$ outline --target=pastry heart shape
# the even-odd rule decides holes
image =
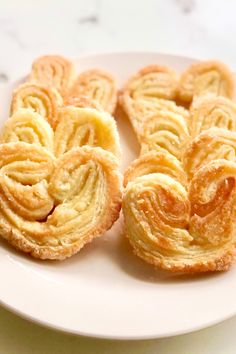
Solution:
[[[179,83],[178,94],[180,100],[186,103],[191,103],[194,97],[210,93],[221,96],[227,97],[232,99],[234,94],[234,83],[233,76],[227,66],[222,63],[218,61],[207,61],[203,62],[200,62],[192,65],[181,75]]]
[[[101,112],[91,108],[81,108],[70,106],[60,109],[58,116],[58,123],[54,131],[45,119],[38,114],[33,112],[29,109],[19,109],[11,118],[6,121],[0,138],[0,142],[4,143],[20,141],[37,144],[49,150],[57,157],[76,147],[80,147],[85,145],[93,147],[100,147],[110,152],[120,159],[121,153],[118,130],[114,119],[106,112]]]
[[[101,112],[91,108],[81,108],[70,106],[61,109],[58,116],[58,124],[55,130],[54,151],[57,157],[75,147],[86,145],[93,147],[99,146],[104,149],[111,152],[119,159],[121,155],[118,132],[115,120],[106,112]]]
[[[123,201],[123,209],[126,234],[136,254],[149,263],[161,268],[172,271],[195,272],[227,270],[234,260],[235,252],[236,238],[234,222],[235,218],[236,188],[236,164],[230,161],[222,160],[216,160],[199,169],[190,182],[188,191],[180,182],[165,174],[155,173],[136,178],[128,184],[125,190]]]
[[[62,97],[66,96],[73,83],[75,76],[75,70],[74,66],[71,61],[61,56],[55,55],[48,55],[37,58],[32,65],[32,69],[29,77],[29,81],[40,84],[55,88],[60,93]]]
[[[72,87],[67,97],[67,101],[72,102],[76,100],[76,98],[85,97],[92,102],[92,103],[87,106],[93,105],[92,106],[96,105],[103,110],[113,114],[115,110],[117,101],[117,89],[115,79],[108,73],[102,70],[92,69],[83,72],[79,74]]]
[[[17,142],[19,141],[38,145],[43,147],[53,153],[54,149],[54,133],[51,127],[48,123],[42,116],[37,113],[33,112],[29,109],[25,109],[21,108],[12,115],[11,118],[6,121],[2,130],[0,138],[0,143]]]
[[[189,138],[187,123],[185,119],[182,115],[163,109],[156,114],[146,119],[144,125],[142,133],[140,136],[141,148],[141,154],[151,151],[164,151],[171,154],[180,160],[181,158],[181,150],[186,140],[190,139]]]
[[[11,107],[11,116],[19,110],[23,108],[29,109],[33,112],[39,113],[42,117],[46,119],[53,129],[55,128],[57,121],[57,117],[59,109],[63,104],[63,100],[62,98],[56,89],[42,85],[42,84],[28,82],[23,84],[16,88],[13,92]]]
[[[136,132],[138,139],[141,134],[147,117],[155,115],[161,110],[167,110],[171,112],[178,113],[186,117],[188,116],[188,111],[183,108],[176,105],[174,101],[170,101],[176,98],[178,81],[177,80],[177,76],[175,72],[167,67],[156,65],[151,65],[142,69],[135,75],[130,78],[122,90],[119,97],[119,102],[122,108],[130,120],[135,132]]]
[[[111,227],[119,215],[121,200],[120,177],[117,160],[114,155],[100,148],[93,148],[86,146],[72,149],[57,159],[43,147],[23,142],[0,144],[0,235],[15,247],[39,259],[63,259],[77,253],[84,245],[102,234]]]
[[[218,96],[211,94],[207,94],[195,98],[190,108],[189,129],[192,139],[203,131],[214,127],[219,128],[226,129],[235,132],[236,130],[236,103],[227,98],[222,96]]]
[[[190,179],[192,178],[199,168],[205,165],[214,160],[223,159],[231,161],[236,161],[236,132],[230,132],[229,130],[217,128],[211,128],[211,129],[204,131],[188,143],[185,148],[182,159],[184,168]]]

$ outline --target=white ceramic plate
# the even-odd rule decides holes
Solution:
[[[88,245],[77,255],[63,262],[40,262],[16,252],[5,243],[0,242],[0,303],[20,315],[45,325],[71,333],[100,337],[122,339],[138,339],[164,337],[193,331],[219,322],[236,314],[236,267],[225,273],[191,277],[187,276],[176,276],[155,270],[133,255],[129,245],[122,235],[122,221],[120,220],[101,238]],[[187,58],[153,53],[139,53],[106,54],[80,57],[76,60],[78,71],[96,67],[107,70],[116,75],[120,85],[132,74],[143,66],[155,63],[168,65],[180,72],[195,60]],[[118,123],[123,151],[123,169],[138,155],[138,146],[129,123],[120,117]],[[8,108],[13,85],[0,89],[1,124],[7,117]]]

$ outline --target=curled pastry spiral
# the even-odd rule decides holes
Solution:
[[[208,93],[212,93],[216,95],[224,96],[229,98],[233,98],[234,90],[234,83],[232,74],[229,70],[224,64],[217,61],[205,61],[207,62],[202,62],[191,65],[182,75],[180,79],[179,86],[178,95],[181,100],[188,103],[192,101],[193,97]]]
[[[129,95],[133,98],[142,97],[154,97],[166,99],[171,100],[175,99],[177,90],[177,76],[175,72],[168,67],[155,65],[150,65],[142,69],[135,75],[130,79],[126,85],[125,90],[129,91]]]
[[[233,131],[236,131],[236,104],[231,100],[221,96],[216,96],[211,94],[207,94],[202,96],[196,97],[193,102],[190,108],[189,130],[192,137],[196,136],[204,130],[206,130],[212,127],[216,127],[226,129]]]
[[[118,133],[114,119],[106,112],[100,112],[91,108],[80,108],[69,106],[62,109],[59,114],[58,119],[59,122],[55,131],[55,155],[58,157],[68,151],[75,147],[78,147],[86,145],[93,147],[100,147],[112,153],[117,157],[120,158],[120,146]]]
[[[127,82],[120,95],[119,100],[120,104],[130,120],[133,126],[135,131],[138,135],[142,129],[143,122],[145,118],[156,113],[161,109],[167,109],[171,111],[177,112],[177,111],[184,115],[188,113],[184,108],[176,106],[175,102],[169,101],[176,98],[177,88],[177,77],[176,73],[167,67],[151,65],[142,69]]]
[[[127,185],[123,200],[123,210],[127,237],[132,245],[136,254],[148,262],[158,267],[172,271],[194,272],[219,271],[228,269],[234,259],[236,237],[234,221],[235,215],[235,192],[236,164],[230,161],[222,160],[216,160],[199,169],[190,183],[189,192],[184,188],[182,184],[169,176],[161,173],[155,173],[139,177]]]
[[[35,113],[28,109],[21,108],[13,114],[11,118],[7,120],[3,128],[0,138],[0,143],[17,142],[24,142],[41,146],[53,153],[54,148],[53,144],[54,135],[53,131],[50,125],[39,114]]]
[[[72,62],[61,56],[53,55],[48,55],[40,57],[33,62],[31,73],[29,79],[29,81],[52,87],[58,90],[63,97],[68,94],[68,90],[69,90],[73,82],[75,75],[75,70]]]
[[[189,119],[189,111],[180,106],[177,106],[175,102],[167,100],[154,97],[139,97],[136,99],[131,98],[130,96],[125,93],[120,99],[121,104],[131,123],[136,133],[138,138],[141,135],[147,118],[156,114],[163,110],[175,113],[182,115],[185,119]]]
[[[120,178],[117,165],[117,159],[110,153],[100,148],[93,148],[89,147],[75,148],[63,155],[57,160],[45,149],[39,146],[22,142],[0,144],[0,235],[17,248],[37,258],[46,259],[63,259],[72,255],[79,251],[83,246],[94,238],[99,236],[109,229],[118,217],[121,203]]]
[[[113,77],[109,74],[103,71],[94,69],[93,70],[89,70],[81,73],[76,80],[68,96],[67,100],[70,100],[70,97],[78,97],[78,98],[86,96],[104,110],[112,114],[116,108],[117,98],[117,92],[116,83]]]
[[[172,155],[165,151],[152,151],[140,156],[138,159],[134,160],[125,172],[124,179],[124,186],[126,187],[128,183],[134,180],[138,177],[154,173],[161,173],[169,176],[175,179],[180,182],[184,185],[187,185],[187,181],[186,174],[181,165],[180,161]]]
[[[13,114],[22,108],[26,108],[31,110],[39,114],[46,119],[53,128],[55,127],[57,119],[58,109],[60,107],[64,104],[61,96],[55,89],[44,86],[40,84],[32,83],[25,83],[17,87],[13,92],[11,107],[11,114]]]
[[[236,133],[224,129],[216,128],[211,128],[211,129],[204,131],[187,144],[183,153],[183,165],[185,170],[188,174],[189,178],[192,178],[198,169],[202,166],[208,164],[211,160],[223,159],[232,161],[236,161]]]
[[[186,121],[182,115],[166,110],[161,110],[157,114],[146,119],[143,129],[143,132],[140,138],[141,144],[141,153],[145,153],[152,150],[157,151],[161,150],[166,151],[181,160],[181,149],[183,144],[189,136],[187,125]]]

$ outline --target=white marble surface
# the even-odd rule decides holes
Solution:
[[[147,50],[171,53],[202,58],[217,58],[224,61],[236,70],[236,52],[235,48],[236,28],[235,14],[236,10],[236,0],[122,0],[42,0],[38,1],[28,0],[0,0],[0,84],[14,80],[27,73],[33,58],[46,53],[59,53],[71,57],[75,57],[82,53],[102,51],[127,50]],[[171,353],[180,354],[190,353],[195,354],[235,354],[236,341],[235,337],[236,327],[236,318],[227,321],[211,328],[191,334],[167,339],[137,342],[113,342],[74,337],[39,327],[19,318],[0,307],[0,354],[37,354],[92,353],[167,354]]]
[[[235,17],[236,5],[235,0],[121,0],[44,0],[37,1],[27,0],[0,0],[0,78],[13,80],[28,72],[32,59],[39,55],[47,53],[59,53],[73,57],[86,52],[140,49],[187,55],[202,58],[218,58],[235,67],[236,53],[234,42],[236,31],[236,24]]]

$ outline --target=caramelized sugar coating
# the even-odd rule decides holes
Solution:
[[[29,81],[32,82],[37,83],[57,89],[60,94],[64,97],[66,96],[74,81],[75,77],[75,69],[73,63],[69,60],[61,56],[55,55],[47,55],[38,58],[34,61],[32,65],[32,69],[29,77]]]
[[[23,84],[16,88],[13,92],[11,107],[11,115],[12,115],[22,108],[30,109],[31,111],[39,114],[48,121],[54,130],[57,120],[57,117],[59,108],[63,105],[63,100],[62,98],[56,89],[47,87],[40,84],[27,82]]]
[[[192,65],[183,73],[180,79],[179,86],[178,95],[181,101],[182,101],[190,104],[194,97],[208,93],[226,97],[232,99],[234,95],[234,82],[232,74],[226,65],[218,61],[204,61]]]
[[[68,95],[67,100],[71,101],[71,97],[75,97],[79,98],[85,96],[97,105],[103,110],[113,114],[115,110],[117,101],[117,87],[116,82],[113,76],[106,72],[101,70],[94,69],[82,72],[77,78],[73,86]]]

